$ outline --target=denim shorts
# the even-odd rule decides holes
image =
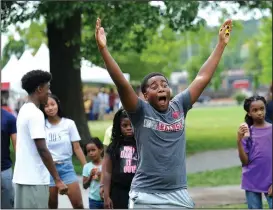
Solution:
[[[78,182],[78,178],[74,169],[74,167],[71,159],[65,159],[67,160],[59,161],[55,162],[55,165],[58,173],[62,181],[66,184],[71,184],[75,182]],[[50,187],[54,187],[55,185],[55,184],[54,180],[52,176],[50,176]]]
[[[262,193],[253,192],[249,191],[246,191],[245,194],[246,194],[246,198],[248,207],[248,209],[262,209],[263,207],[262,197]],[[266,193],[264,193],[266,199],[269,206],[269,209],[272,209],[272,196],[270,196]]]
[[[97,201],[89,198],[89,209],[104,209],[104,202],[102,201]]]

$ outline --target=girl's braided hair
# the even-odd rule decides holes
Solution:
[[[246,142],[248,144],[246,145],[249,151],[252,146],[252,131],[251,127],[254,123],[253,118],[250,116],[248,114],[250,110],[251,103],[255,101],[261,100],[264,104],[265,106],[266,104],[266,99],[264,97],[260,96],[252,96],[250,97],[246,99],[245,98],[244,105],[244,110],[247,112],[245,116],[245,121],[247,124],[249,128],[250,134],[250,136]]]
[[[112,130],[111,143],[109,144],[108,151],[110,154],[110,156],[114,157],[118,148],[119,148],[120,144],[120,143],[124,138],[121,131],[121,120],[125,118],[129,118],[129,117],[126,111],[122,108],[116,112],[116,113],[113,120],[113,126]],[[131,138],[134,140],[134,137]]]
[[[244,105],[244,109],[247,113],[245,117],[245,121],[248,125],[250,127],[252,126],[254,122],[253,121],[252,117],[248,115],[249,110],[250,112],[250,107],[252,102],[260,100],[266,105],[266,99],[264,97],[260,96],[253,96],[251,97],[250,97],[246,99],[245,98]]]

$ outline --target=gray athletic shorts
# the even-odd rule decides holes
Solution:
[[[28,209],[26,208],[33,209],[48,209],[49,193],[49,185],[27,185],[15,184],[15,197],[14,208],[21,209]]]
[[[134,209],[153,208],[181,208],[179,209],[188,208],[194,208],[195,205],[186,188],[172,192],[168,193],[146,193],[142,192],[130,191],[129,196],[129,209]]]

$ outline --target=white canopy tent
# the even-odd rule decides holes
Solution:
[[[114,84],[106,69],[93,65],[92,63],[84,59],[81,63],[81,78],[83,83],[93,83],[110,84]],[[41,69],[47,71],[51,70],[50,69],[50,65],[49,50],[47,46],[43,43],[35,55],[33,60],[33,64],[32,69]],[[130,79],[130,75],[128,74],[124,74],[125,78],[129,81]]]
[[[1,72],[1,82],[5,83],[9,83],[9,94],[8,103],[12,109],[13,110],[15,110],[15,104],[18,99],[27,95],[26,91],[24,91],[21,87],[21,82],[20,80],[23,73],[23,69],[21,65],[25,63],[25,61],[32,58],[30,52],[26,52],[21,56],[20,60],[17,59],[15,55],[12,55],[10,59]]]
[[[17,72],[16,73],[16,69],[18,62],[18,60],[16,56],[14,55],[12,55],[10,59],[5,66],[1,71],[1,82],[3,82],[3,83],[12,81],[14,76]],[[11,89],[17,88],[15,86],[14,88],[14,83],[12,84],[13,86],[10,86]]]
[[[50,65],[49,54],[49,50],[47,46],[43,43],[38,50],[35,55],[33,61],[32,65],[33,69],[41,69],[45,71],[50,71]]]
[[[5,66],[1,72],[1,82],[6,82],[10,83],[10,105],[13,107],[15,103],[18,99],[27,95],[26,91],[23,90],[21,86],[21,79],[23,75],[30,71],[34,69],[39,69],[47,71],[50,71],[50,62],[49,51],[48,47],[44,44],[42,44],[35,55],[34,57],[30,50],[26,50],[20,58],[19,60],[13,55]],[[108,84],[114,84],[107,70],[98,66],[93,65],[92,63],[84,59],[81,63],[81,79],[83,83]],[[125,72],[124,77],[129,81],[131,76]]]
[[[98,66],[92,65],[92,63],[88,61],[85,60],[81,62],[81,78],[83,83],[93,83],[110,84],[114,84],[114,83],[109,74],[107,70]],[[129,81],[130,79],[130,75],[127,73],[123,73],[124,77]]]
[[[36,54],[33,57],[30,50],[26,50],[18,61],[15,56],[11,56],[10,60],[3,69],[1,78],[2,82],[9,82],[11,90],[18,93],[26,93],[21,87],[21,79],[23,75],[30,71],[34,69],[39,69],[43,70],[48,71],[50,70],[49,55],[49,51],[48,47],[44,44],[42,44]],[[83,83],[91,83],[110,84],[114,84],[106,69],[93,65],[92,63],[86,60],[81,61],[81,78]],[[129,81],[131,76],[125,72],[124,77]]]
[[[14,55],[12,55],[7,63],[1,71],[1,75],[3,76],[4,74],[6,78],[7,76],[5,75],[9,74],[9,72],[13,69],[13,65],[14,66],[17,64],[18,60],[16,56]]]
[[[15,67],[16,75],[11,82],[17,81],[15,82],[21,81],[22,76],[33,69],[32,67],[32,63],[34,58],[30,50],[26,50],[20,58],[17,64],[17,67]]]
[[[19,60],[19,62],[15,55],[12,55],[10,59],[1,72],[1,82],[8,82],[10,85],[10,89],[12,92],[20,94],[21,93],[25,93],[25,92],[21,87],[21,83],[20,81],[23,74],[25,63],[28,59],[32,59],[32,57],[33,57],[29,51],[26,51],[21,57]]]

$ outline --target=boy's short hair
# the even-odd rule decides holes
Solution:
[[[158,72],[153,72],[149,74],[144,77],[141,83],[141,92],[144,94],[146,92],[147,84],[149,79],[155,76],[161,76],[165,78],[167,82],[168,83],[169,83],[167,78],[162,74]]]
[[[45,71],[39,70],[32,70],[24,75],[21,80],[22,84],[22,88],[29,94],[30,94],[34,93],[37,88],[41,85],[45,84],[51,81],[52,77],[51,73]]]

